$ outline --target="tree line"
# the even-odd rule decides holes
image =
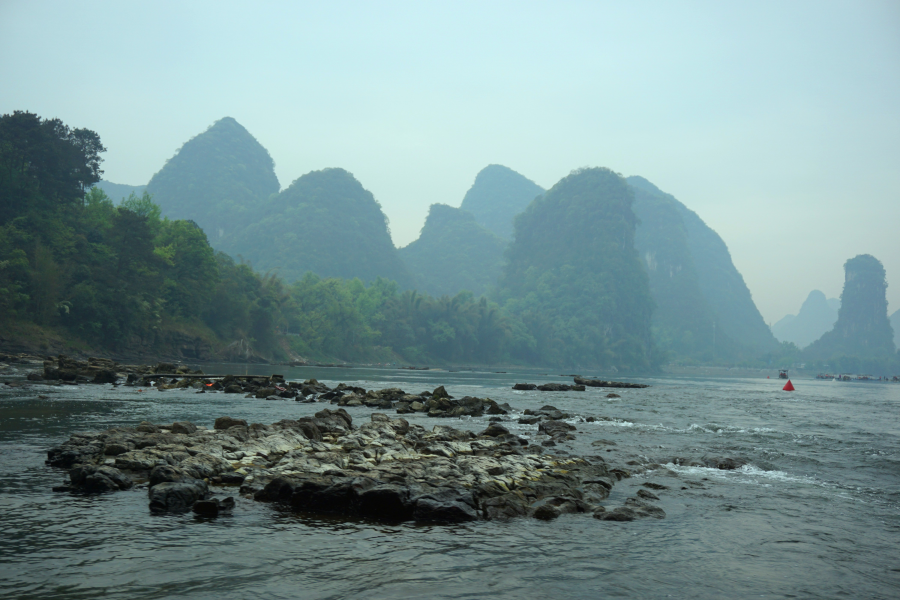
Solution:
[[[212,249],[203,230],[192,221],[165,219],[149,194],[132,195],[117,205],[94,185],[100,180],[103,147],[96,132],[70,128],[57,119],[43,119],[32,113],[19,111],[0,117],[0,320],[6,327],[30,325],[109,351],[150,353],[172,349],[173,340],[193,336],[217,348],[239,340],[263,355],[282,359],[293,353],[319,358],[478,362],[526,359],[535,343],[519,322],[511,318],[496,304],[467,292],[439,298],[400,289],[396,282],[380,279],[367,286],[358,279],[321,278],[310,273],[290,286],[275,275],[255,273],[251,266]]]

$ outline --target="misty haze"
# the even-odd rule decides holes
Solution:
[[[788,596],[894,598],[900,593],[896,548],[900,542],[900,429],[900,250],[900,5],[884,1],[737,5],[713,3],[353,3],[183,4],[88,2],[64,4],[10,0],[0,8],[0,390],[0,595],[13,598],[244,598],[255,595],[314,598],[728,597]]]

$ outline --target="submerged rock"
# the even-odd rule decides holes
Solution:
[[[651,387],[649,385],[626,382],[607,381],[595,379],[589,379],[576,376],[574,378],[575,384],[584,386],[593,387],[621,388],[638,389]]]
[[[150,511],[155,513],[168,512],[187,512],[193,507],[195,503],[205,498],[209,492],[206,482],[197,480],[192,482],[163,482],[153,486],[149,489]]]

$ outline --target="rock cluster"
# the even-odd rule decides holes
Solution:
[[[500,404],[489,398],[483,399],[469,396],[456,400],[448,394],[443,385],[430,392],[426,391],[416,395],[409,394],[398,388],[391,388],[375,391],[339,384],[335,389],[320,397],[340,406],[365,406],[384,409],[396,409],[397,414],[424,413],[431,417],[443,418],[464,416],[479,417],[485,415],[505,415],[513,410],[507,403]]]
[[[517,383],[513,385],[512,389],[530,391],[532,390],[557,392],[562,391],[585,391],[585,385],[572,385],[556,383],[539,384],[521,383]]]
[[[606,381],[597,379],[591,379],[583,378],[579,376],[575,376],[574,379],[575,384],[590,387],[624,388],[638,389],[651,387],[649,385],[625,382]]]
[[[145,365],[123,365],[110,359],[91,357],[86,360],[77,360],[61,354],[56,357],[43,360],[43,371],[29,373],[27,378],[32,381],[60,381],[66,383],[93,383],[97,384],[116,383],[121,379],[127,377],[130,383],[136,381],[143,375],[161,374],[176,375],[202,375],[202,371],[193,371],[182,365],[177,366],[171,363],[159,363],[155,366]]]
[[[200,515],[214,515],[233,506],[233,500],[211,498],[210,485],[240,485],[240,493],[259,501],[287,503],[293,510],[313,514],[336,514],[388,521],[451,522],[530,516],[548,520],[565,513],[591,513],[599,518],[618,520],[643,516],[663,517],[662,510],[646,504],[646,499],[634,498],[621,508],[607,511],[602,505],[616,481],[629,474],[609,467],[602,459],[548,455],[494,422],[479,434],[439,425],[429,431],[402,418],[393,419],[382,413],[371,414],[371,421],[356,427],[346,410],[320,410],[315,416],[263,425],[227,417],[218,418],[212,431],[184,421],[162,426],[144,422],[133,428],[113,428],[104,432],[78,434],[48,453],[48,464],[69,469],[69,484],[54,489],[89,493],[117,491],[146,485],[151,512],[193,511]]]

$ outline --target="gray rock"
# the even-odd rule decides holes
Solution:
[[[532,515],[536,519],[549,521],[557,518],[562,514],[560,508],[548,503],[542,505],[535,509]]]
[[[246,426],[247,424],[246,420],[240,419],[235,419],[231,417],[220,417],[215,420],[214,427],[215,430],[226,430],[238,425],[242,426]]]
[[[539,425],[539,432],[549,435],[553,437],[561,434],[565,434],[576,429],[574,426],[563,421],[556,421],[553,420],[549,421],[542,421]]]
[[[208,485],[202,481],[194,482],[164,482],[151,487],[149,491],[149,509],[154,513],[177,512],[186,512],[192,509],[195,503],[200,500],[205,499],[208,493]]]
[[[637,490],[637,496],[643,499],[650,500],[659,500],[659,497],[651,492],[643,489]]]
[[[661,490],[668,490],[669,488],[670,487],[664,485],[652,482],[646,482],[641,485],[650,489]]]
[[[193,423],[185,421],[172,423],[171,432],[177,434],[191,434],[197,431],[197,427]]]
[[[638,517],[633,510],[623,507],[619,507],[609,511],[595,511],[593,515],[597,519],[605,521],[633,521]]]
[[[477,520],[479,516],[475,509],[463,502],[448,500],[440,501],[427,496],[416,499],[413,515],[414,520],[418,522],[432,522],[453,523]]]
[[[503,435],[507,435],[510,433],[508,429],[498,423],[491,423],[486,429],[479,434],[482,436],[495,437]]]
[[[213,498],[206,500],[199,500],[194,503],[192,507],[192,511],[199,516],[206,517],[217,517],[219,514],[232,511],[235,506],[235,500],[231,497],[227,497],[221,500],[217,498]]]
[[[435,399],[446,398],[448,399],[452,397],[447,393],[443,385],[438,387],[432,393],[432,398]]]
[[[117,469],[108,466],[86,465],[78,465],[70,470],[69,475],[72,487],[87,493],[101,493],[128,489],[133,486],[132,480]]]

